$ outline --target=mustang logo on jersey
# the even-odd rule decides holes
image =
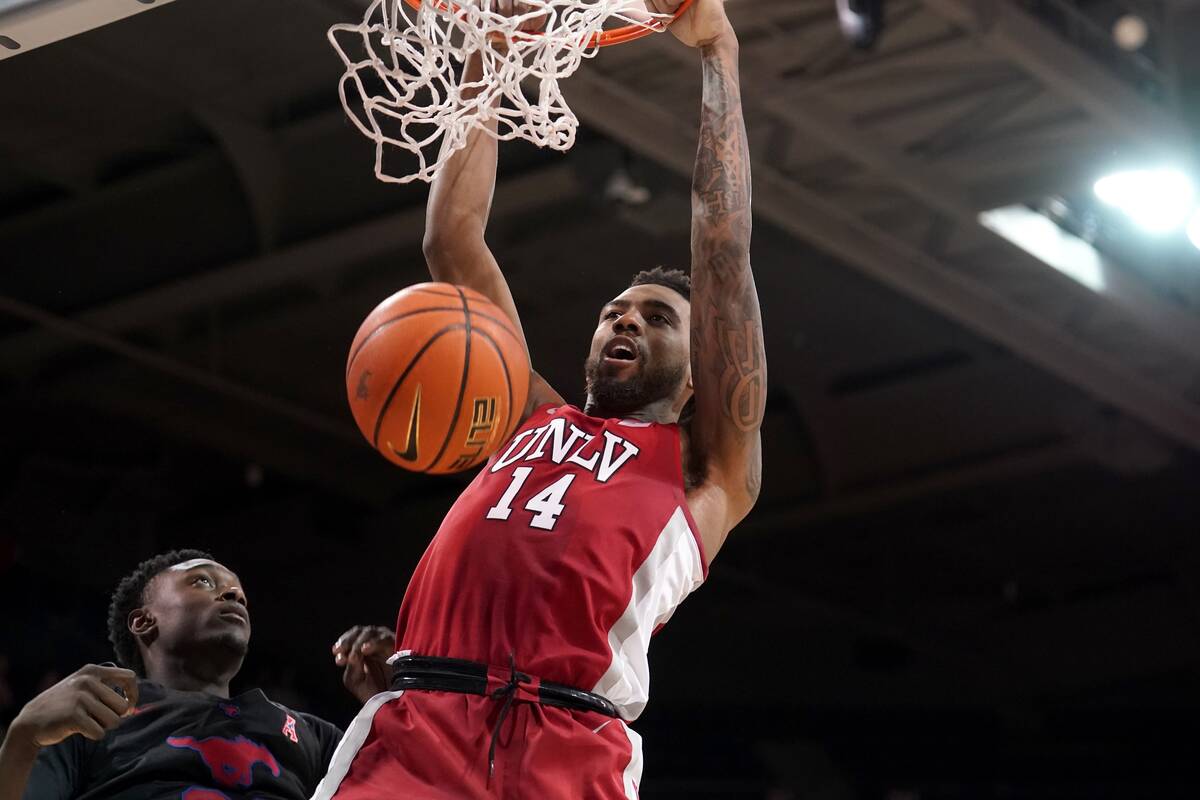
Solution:
[[[587,457],[581,455],[595,438],[560,416],[549,421],[546,425],[524,431],[515,437],[503,454],[489,470],[494,473],[521,461],[532,461],[548,457],[554,464],[572,463],[593,474],[598,482],[605,483],[627,462],[638,455],[640,449],[631,442],[607,430],[603,431],[604,443],[602,448],[598,447]]]
[[[169,737],[166,742],[172,747],[192,750],[198,753],[217,783],[227,787],[238,786],[250,787],[254,765],[261,764],[266,766],[276,778],[280,775],[280,766],[267,748],[243,736],[239,736],[233,739],[210,737],[198,740],[193,737]]]

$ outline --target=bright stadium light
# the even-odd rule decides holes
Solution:
[[[1145,19],[1136,14],[1125,14],[1114,22],[1112,33],[1113,38],[1118,47],[1128,52],[1133,52],[1142,48],[1146,43],[1149,37],[1149,29]]]
[[[1197,249],[1200,249],[1200,209],[1194,213],[1189,222],[1187,228],[1187,234],[1190,241]]]
[[[1187,175],[1176,169],[1163,168],[1159,169],[1125,171],[1107,175],[1095,183],[1094,191],[1101,201],[1122,211],[1138,225],[1150,233],[1161,234],[1178,230],[1183,226],[1195,208],[1195,187]]]
[[[871,49],[884,29],[885,21],[883,0],[836,0],[837,15],[840,27],[844,35],[857,49]]]

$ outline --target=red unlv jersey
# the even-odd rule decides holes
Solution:
[[[705,558],[684,494],[678,425],[590,417],[572,406],[545,407],[536,410],[505,447],[494,455],[453,506],[416,569],[401,607],[397,625],[398,649],[422,655],[460,658],[506,667],[511,653],[518,668],[539,678],[593,691],[612,700],[627,721],[638,717],[648,700],[647,651],[651,635],[706,576]]]

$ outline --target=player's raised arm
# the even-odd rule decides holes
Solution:
[[[685,43],[699,48],[702,57],[703,95],[699,142],[692,193],[692,240],[691,357],[695,410],[690,430],[689,461],[692,488],[688,498],[710,560],[733,527],[750,511],[758,496],[761,479],[761,426],[766,398],[766,364],[760,310],[749,258],[752,221],[750,161],[739,86],[738,43],[720,0],[699,0],[671,29]]]
[[[509,316],[528,351],[520,321],[510,290],[497,262],[484,238],[494,190],[497,167],[498,141],[478,128],[470,134],[466,146],[447,161],[433,182],[427,206],[427,218],[423,249],[431,275],[435,280],[467,286],[485,295]],[[563,399],[532,368],[529,395],[522,417],[544,403],[561,403]],[[477,55],[469,59],[467,81],[478,82],[482,72],[481,59]],[[489,124],[494,133],[496,123],[494,118]]]

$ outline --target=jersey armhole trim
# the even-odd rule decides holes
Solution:
[[[709,564],[704,545],[699,533],[698,527],[692,515],[688,501],[687,496],[682,457],[682,432],[678,424],[672,424],[669,428],[674,436],[677,455],[675,459],[678,478],[677,484],[681,507],[698,551],[702,573],[702,579],[707,580],[709,572]]]
[[[681,500],[681,507],[697,548],[702,572],[702,579],[707,580],[709,572],[709,567],[703,543],[700,537],[697,526],[690,511],[685,493]]]

